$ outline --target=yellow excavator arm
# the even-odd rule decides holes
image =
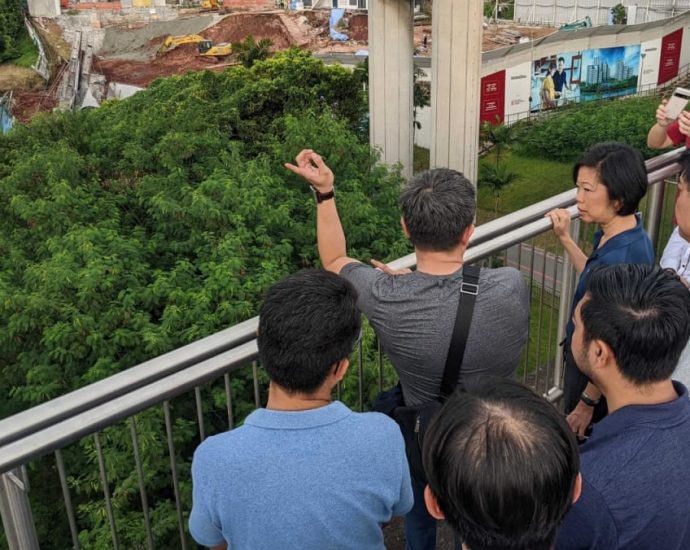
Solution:
[[[172,36],[167,36],[161,45],[158,51],[158,55],[162,55],[170,51],[183,44],[194,43],[201,43],[209,40],[199,35],[190,34],[192,35]]]

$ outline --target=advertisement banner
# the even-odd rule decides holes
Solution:
[[[579,99],[579,86],[582,79],[582,52],[569,52],[551,55],[533,61],[530,98],[530,111],[536,111],[553,109]]]
[[[505,86],[505,105],[504,112],[507,123],[513,122],[515,118],[521,118],[529,112],[530,108],[531,65],[528,61],[510,68],[506,69]]]
[[[641,43],[641,53],[640,70],[639,85],[641,90],[648,90],[656,87],[658,82],[662,43],[661,38],[652,40]]]
[[[640,45],[595,49],[556,54],[535,60],[533,64],[530,108],[534,111],[554,109],[571,102],[586,101],[633,94],[637,91],[640,62]]]
[[[662,38],[661,54],[660,59],[658,84],[662,84],[677,76],[679,67],[683,32],[682,28]]]
[[[480,119],[481,122],[501,123],[504,119],[505,89],[505,71],[500,71],[486,76],[481,79]]]

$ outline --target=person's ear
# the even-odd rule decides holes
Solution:
[[[427,510],[432,517],[438,520],[442,520],[445,519],[445,516],[441,509],[435,496],[427,484],[424,490],[424,497],[425,503]]]
[[[337,362],[334,367],[332,374],[335,379],[334,382],[337,383],[341,381],[344,377],[348,370],[350,362],[348,358],[344,358]]]
[[[400,222],[402,230],[406,238],[408,239],[410,238],[410,234],[405,222],[404,218],[401,215],[400,220]]]
[[[572,497],[572,504],[576,503],[579,499],[581,495],[582,489],[582,474],[578,473],[573,486]]]
[[[459,244],[465,247],[467,247],[472,236],[475,230],[475,228],[474,224],[470,224],[463,232],[461,235],[460,242]]]
[[[610,364],[611,360],[615,359],[612,351],[609,345],[605,342],[601,340],[596,339],[591,342],[592,363],[591,363],[594,368],[602,368]]]

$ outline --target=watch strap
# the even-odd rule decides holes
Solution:
[[[310,186],[314,196],[316,203],[319,204],[327,200],[334,198],[335,194],[334,188],[331,191],[324,193],[321,192],[313,186]]]

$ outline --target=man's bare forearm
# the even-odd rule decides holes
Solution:
[[[648,147],[656,149],[665,147],[668,139],[666,128],[667,127],[661,126],[658,122],[649,130],[647,138],[647,143]]]
[[[340,270],[333,267],[336,261],[346,257],[346,241],[344,233],[335,202],[335,198],[324,201],[317,205],[317,240],[320,259],[324,268],[330,271],[334,271],[338,272]]]

